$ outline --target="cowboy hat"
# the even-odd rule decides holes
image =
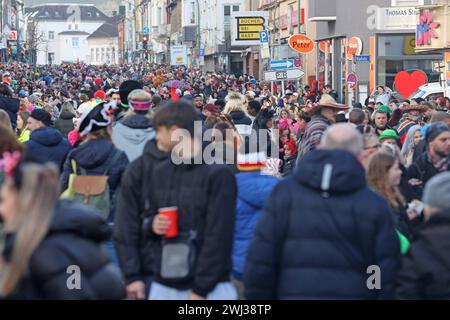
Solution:
[[[411,111],[416,110],[421,112],[425,112],[428,109],[427,106],[421,105],[414,101],[412,101],[409,105],[403,106],[400,109],[402,113],[407,113]]]
[[[346,110],[350,107],[342,104],[338,104],[333,97],[327,94],[323,94],[318,104],[316,104],[311,107],[307,110],[309,114],[313,114],[317,112],[319,110],[323,108],[326,108],[340,110]]]

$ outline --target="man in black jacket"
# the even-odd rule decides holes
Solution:
[[[168,154],[158,149],[156,144],[156,140],[152,139],[146,144],[143,155],[138,158],[129,165],[123,176],[121,183],[122,187],[119,194],[115,218],[114,231],[114,241],[120,264],[127,286],[127,292],[128,298],[132,299],[141,300],[146,298],[148,292],[152,274],[151,266],[152,262],[151,250],[152,242],[146,240],[143,231],[143,220],[144,214],[149,208],[149,202],[148,195],[150,191],[148,185],[156,165],[168,158]]]
[[[154,246],[154,266],[155,278],[150,291],[150,299],[188,299],[197,300],[209,298],[236,299],[236,292],[230,282],[231,262],[231,255],[234,227],[236,195],[237,191],[235,178],[232,172],[224,165],[207,165],[198,159],[201,151],[201,144],[194,132],[194,123],[197,119],[197,113],[193,106],[185,101],[170,103],[154,115],[153,123],[157,131],[156,138],[160,149],[171,153],[171,158],[157,165],[152,176],[150,187],[150,207],[148,216],[149,236],[158,244]],[[189,259],[183,264],[183,252],[169,253],[165,235],[170,226],[170,220],[165,216],[158,213],[159,208],[176,207],[178,211],[178,236],[170,241],[172,245],[181,246],[185,243],[189,249]],[[168,263],[176,261],[180,262],[165,269],[164,261]],[[180,142],[173,138],[180,133],[184,136]],[[177,270],[181,270],[178,275],[167,275]]]
[[[450,126],[443,122],[435,122],[427,129],[426,134],[427,152],[423,153],[408,169],[408,180],[415,179],[419,180],[422,184],[424,186],[432,177],[441,172],[450,171]]]
[[[402,258],[402,268],[399,274],[396,293],[398,298],[403,299],[450,299],[449,285],[450,281],[450,257],[447,250],[450,246],[450,172],[446,172],[433,177],[427,184],[424,191],[423,201],[425,204],[425,212],[426,222],[413,243],[407,255]]]
[[[363,148],[362,135],[348,124],[339,124],[330,127],[326,132],[319,149],[310,153],[299,162],[294,175],[284,180],[276,186],[266,204],[265,211],[257,225],[248,253],[244,278],[246,298],[254,300],[265,299],[366,299],[389,298],[393,296],[395,275],[399,265],[400,246],[393,224],[388,205],[384,199],[367,187],[365,173],[356,156],[360,154]],[[377,268],[380,278],[378,285],[374,286],[369,277]]]

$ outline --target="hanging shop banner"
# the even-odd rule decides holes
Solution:
[[[181,45],[177,46],[173,46],[170,48],[171,54],[171,65],[178,66],[182,65],[186,65],[188,64],[187,51],[187,46],[185,45]]]

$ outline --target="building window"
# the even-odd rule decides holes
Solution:
[[[105,60],[105,50],[103,47],[101,50],[101,58],[102,62],[101,60],[102,64]]]
[[[237,5],[233,6],[233,12],[239,12],[239,7],[240,6]]]
[[[100,60],[100,52],[99,48],[96,48],[96,61],[99,62]]]
[[[90,11],[88,12],[87,13],[88,17],[92,17],[92,13]]]
[[[72,30],[72,25],[70,23],[68,26],[68,30]]]
[[[424,0],[392,0],[392,2],[391,3],[393,7],[399,6],[406,7],[414,7],[420,5],[424,5]]]
[[[48,34],[48,40],[54,40],[54,31],[49,31]]]
[[[78,24],[75,24],[75,28],[73,29],[78,30]]]
[[[159,27],[162,23],[162,8],[160,7],[158,7],[157,20],[157,24]]]
[[[78,47],[79,45],[79,38],[75,37],[73,37],[72,40],[72,47]]]
[[[91,48],[91,61],[94,61],[95,57],[95,52],[94,48]]]

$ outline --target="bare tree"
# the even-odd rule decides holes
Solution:
[[[27,31],[27,39],[26,44],[28,51],[30,62],[33,66],[35,66],[37,58],[37,51],[39,50],[39,46],[44,42],[45,42],[45,36],[43,32],[39,30],[39,21],[34,19],[29,21],[28,20]]]

